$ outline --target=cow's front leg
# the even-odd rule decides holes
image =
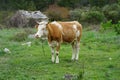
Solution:
[[[51,61],[54,63],[55,60],[54,53],[55,52],[53,47],[49,47],[51,48],[51,52],[52,56],[51,57]]]
[[[49,46],[51,49],[51,53],[52,57],[51,55],[51,60],[54,64],[55,59],[54,54],[55,52],[54,47],[51,42],[52,41],[48,41]]]
[[[59,54],[60,44],[58,44],[56,48],[56,63],[59,63]]]

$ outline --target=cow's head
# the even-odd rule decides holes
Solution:
[[[36,34],[35,35],[36,38],[45,38],[47,33],[46,26],[48,22],[47,21],[44,21],[40,22],[36,22],[37,24],[35,26],[37,29],[38,30]]]

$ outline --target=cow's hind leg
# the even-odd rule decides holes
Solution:
[[[75,55],[76,51],[75,47],[75,43],[72,43],[72,56],[71,60],[75,61],[73,60],[75,60]]]
[[[59,53],[60,45],[59,42],[56,48],[56,63],[59,63]]]
[[[54,52],[54,47],[50,47],[51,49],[52,56],[51,57],[52,62],[54,63],[55,59],[54,54],[55,50]]]
[[[78,60],[79,56],[79,52],[80,46],[80,42],[78,42],[77,41],[76,46],[75,50],[76,48],[75,60]]]

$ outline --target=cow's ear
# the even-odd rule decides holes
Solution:
[[[35,23],[39,25],[39,22],[38,21],[34,21],[37,22]]]
[[[46,26],[47,24],[47,27],[50,22],[47,22]]]
[[[36,23],[35,28],[38,29],[38,24],[37,25]]]
[[[44,24],[48,24],[47,20],[46,22],[45,20]]]

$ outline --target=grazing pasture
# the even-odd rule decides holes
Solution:
[[[84,29],[83,34],[81,39],[80,50],[79,60],[74,62],[70,60],[72,55],[71,49],[72,51],[71,45],[66,43],[61,45],[59,58],[60,56],[60,62],[59,64],[55,64],[51,62],[51,52],[49,47],[47,43],[47,41],[42,41],[38,39],[31,39],[27,38],[28,32],[35,33],[35,29],[15,29],[11,28],[13,29],[4,29],[0,30],[0,80],[120,80],[120,35],[116,35],[116,33],[112,31],[100,32],[95,31],[93,30],[89,31]],[[4,52],[4,48],[8,48],[11,52],[12,53],[6,53]],[[27,42],[31,41],[31,46],[23,45],[22,44]]]

